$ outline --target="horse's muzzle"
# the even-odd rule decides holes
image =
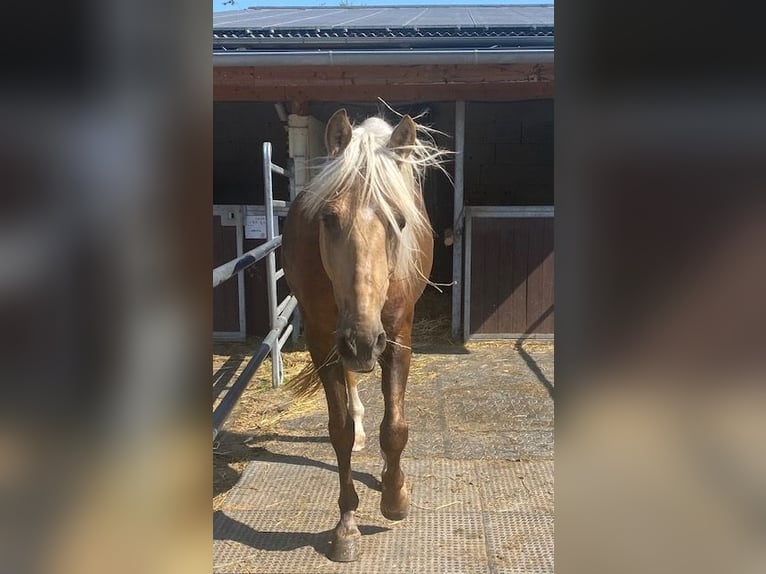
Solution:
[[[348,328],[339,330],[339,335],[337,341],[337,348],[344,365],[349,370],[357,372],[369,372],[374,369],[377,359],[386,347],[387,339],[386,333],[383,329],[367,332]]]

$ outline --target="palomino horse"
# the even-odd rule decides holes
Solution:
[[[298,301],[312,363],[301,375],[288,384],[298,394],[308,394],[323,386],[328,407],[330,440],[337,456],[340,485],[340,518],[332,534],[329,558],[336,561],[352,561],[358,559],[360,534],[355,518],[358,501],[351,475],[351,453],[364,447],[365,434],[361,423],[364,409],[357,394],[355,372],[371,372],[380,363],[385,410],[380,429],[380,445],[384,461],[380,510],[390,520],[401,520],[408,515],[409,496],[399,459],[408,439],[408,427],[404,415],[404,398],[411,357],[411,335],[415,303],[423,292],[432,266],[433,235],[421,192],[421,180],[427,167],[438,166],[447,153],[418,138],[418,131],[426,131],[405,115],[395,128],[379,118],[370,118],[353,128],[344,109],[340,109],[329,120],[324,136],[329,156],[325,165],[291,207],[283,229],[283,264],[288,284]]]

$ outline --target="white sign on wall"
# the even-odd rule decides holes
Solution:
[[[264,239],[267,237],[266,228],[266,219],[265,215],[252,215],[248,214],[245,218],[245,239]]]

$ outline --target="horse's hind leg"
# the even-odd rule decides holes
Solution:
[[[366,440],[366,435],[363,426],[363,417],[365,413],[365,409],[359,397],[356,378],[353,372],[345,370],[346,381],[348,396],[348,411],[354,423],[354,438],[353,451],[360,451],[364,449]]]
[[[404,417],[404,398],[411,357],[409,328],[397,337],[397,344],[389,344],[381,360],[382,374],[382,388],[385,406],[385,414],[380,426],[380,444],[385,464],[382,475],[382,491],[380,507],[383,516],[391,520],[401,520],[407,516],[409,508],[409,496],[400,464],[401,454],[408,440],[408,426]]]
[[[358,558],[359,548],[358,544],[361,534],[356,524],[355,515],[359,500],[353,484],[351,469],[351,455],[354,439],[353,420],[348,412],[346,387],[343,369],[339,364],[323,369],[322,378],[327,400],[329,417],[329,435],[337,457],[340,485],[340,495],[338,501],[340,512],[340,519],[333,532],[330,550],[328,556],[332,560],[342,562],[354,561]]]

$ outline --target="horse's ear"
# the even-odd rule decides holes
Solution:
[[[409,115],[405,115],[401,120],[394,130],[388,143],[388,147],[394,149],[401,157],[407,157],[411,151],[408,147],[414,146],[416,142],[417,128],[415,123]]]
[[[352,136],[352,128],[345,109],[341,108],[334,113],[328,122],[325,132],[325,143],[329,155],[334,157],[340,154],[346,147],[350,141]]]

